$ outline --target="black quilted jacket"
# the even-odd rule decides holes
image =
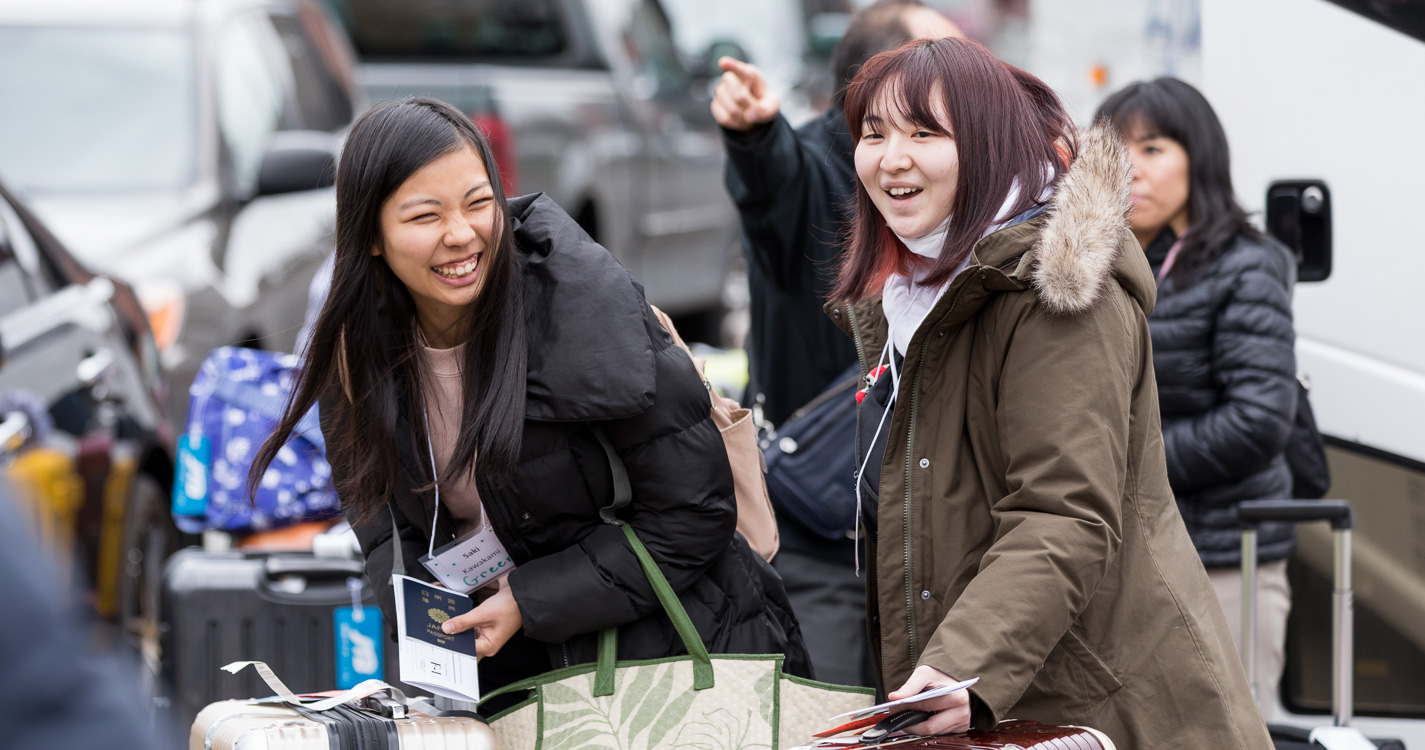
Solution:
[[[1169,479],[1188,530],[1206,567],[1240,566],[1241,557],[1234,509],[1243,500],[1290,497],[1292,482],[1284,451],[1295,416],[1297,393],[1291,296],[1296,271],[1290,252],[1272,240],[1238,236],[1224,253],[1186,278],[1170,277],[1160,285],[1156,305],[1149,318]],[[1291,526],[1271,524],[1261,527],[1258,541],[1260,562],[1283,559],[1291,553],[1294,537]],[[1151,243],[1146,252],[1156,274],[1175,238],[1170,228]]]
[[[556,667],[595,661],[599,629],[619,626],[619,659],[649,659],[685,653],[622,531],[601,521],[598,511],[613,501],[609,461],[591,429],[600,427],[625,463],[633,493],[632,504],[619,514],[634,528],[669,581],[711,653],[785,653],[788,672],[809,676],[811,666],[779,576],[734,533],[736,510],[732,475],[719,431],[711,419],[707,393],[688,355],[678,348],[650,312],[639,284],[552,201],[539,194],[510,200],[516,242],[525,259],[524,286],[528,344],[527,401],[522,451],[510,481],[498,487],[476,471],[481,497],[491,523],[517,565],[508,578],[523,618],[523,633],[480,666],[482,691]],[[432,494],[413,490],[428,482],[425,451],[399,439],[401,475],[393,499],[407,575],[431,579],[418,560],[430,544]],[[391,516],[383,511],[371,519],[352,519],[387,621],[396,622],[390,576],[394,552]],[[340,430],[340,390],[321,400],[323,431]],[[437,548],[453,538],[454,526],[443,513],[434,531]],[[407,415],[397,414],[397,431],[409,434]]]

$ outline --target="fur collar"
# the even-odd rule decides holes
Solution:
[[[1093,305],[1110,279],[1128,226],[1127,219],[1131,207],[1129,186],[1132,178],[1132,160],[1117,134],[1106,125],[1096,125],[1078,135],[1078,156],[1058,185],[1051,203],[1050,212],[1029,260],[1033,265],[1031,279],[1043,304],[1052,312],[1063,314],[1082,312]]]

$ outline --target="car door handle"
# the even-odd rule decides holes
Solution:
[[[76,378],[83,387],[91,388],[108,378],[115,365],[115,358],[109,349],[101,347],[94,350],[76,366]]]

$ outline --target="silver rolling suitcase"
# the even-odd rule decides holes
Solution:
[[[1329,522],[1334,536],[1332,683],[1333,725],[1310,730],[1287,725],[1268,725],[1276,750],[1307,750],[1311,748],[1360,748],[1382,750],[1405,750],[1400,740],[1368,739],[1350,725],[1353,708],[1353,599],[1351,579],[1351,531],[1355,522],[1349,503],[1344,500],[1257,500],[1239,504],[1238,515],[1242,535],[1243,602],[1242,658],[1254,697],[1258,690],[1256,670],[1256,601],[1257,558],[1256,529],[1262,522],[1285,522],[1290,523]]]
[[[199,712],[189,733],[189,750],[500,750],[496,735],[479,715],[461,711],[443,712],[421,699],[409,699],[387,684],[372,679],[336,696],[317,700],[297,698],[262,662],[237,662],[223,668],[234,673],[249,665],[254,666],[277,696],[261,700],[227,700],[210,704]]]

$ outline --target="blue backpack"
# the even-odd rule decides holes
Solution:
[[[339,501],[334,491],[315,405],[301,420],[293,436],[279,452],[259,484],[254,505],[249,502],[247,476],[258,449],[277,426],[295,384],[298,359],[294,355],[225,346],[209,353],[190,388],[190,403],[185,431],[178,441],[178,462],[173,491],[173,516],[179,529],[192,534],[211,528],[239,535],[334,517],[340,513]]]

